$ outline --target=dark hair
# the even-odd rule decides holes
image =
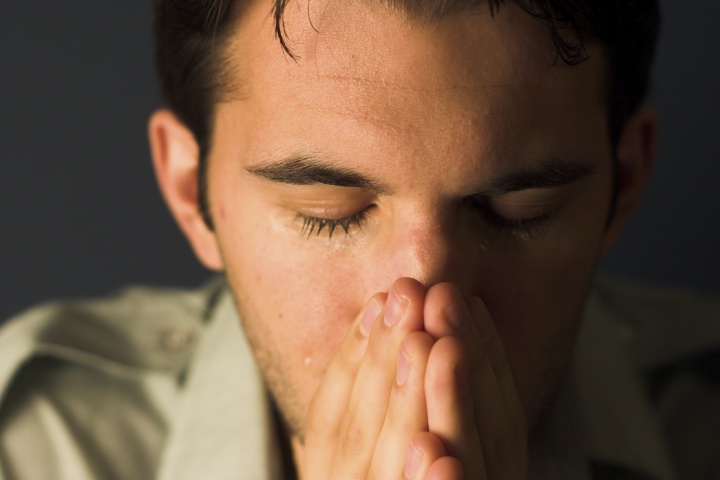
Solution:
[[[242,8],[248,2],[241,0],[154,0],[155,57],[163,94],[169,106],[194,135],[199,146],[199,193],[203,218],[212,229],[212,221],[208,208],[206,190],[207,157],[209,153],[215,106],[228,91],[230,66],[226,47]],[[579,64],[586,59],[585,39],[595,39],[604,45],[609,61],[609,92],[608,101],[611,141],[615,145],[625,121],[644,99],[648,88],[650,71],[658,34],[660,19],[658,0],[507,0],[515,3],[547,27],[557,49],[558,58],[569,65]],[[452,12],[488,4],[492,15],[506,0],[377,0],[414,18],[437,19]],[[285,40],[283,14],[289,0],[272,0],[276,35],[281,46],[290,57],[295,57]]]

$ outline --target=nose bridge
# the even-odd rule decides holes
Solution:
[[[439,223],[428,221],[421,225],[413,225],[398,233],[398,245],[396,249],[396,256],[399,268],[404,272],[402,276],[411,276],[417,279],[426,286],[444,280],[449,271],[451,247],[447,233]]]
[[[388,267],[388,273],[396,278],[401,277],[410,277],[416,279],[426,286],[443,281],[451,281],[457,284],[463,290],[471,287],[464,284],[471,267],[472,258],[463,258],[462,248],[459,236],[449,221],[444,221],[440,214],[418,216],[396,224],[388,243],[385,260]]]

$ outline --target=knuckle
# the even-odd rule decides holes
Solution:
[[[321,434],[330,428],[328,416],[322,414],[323,409],[319,407],[318,402],[312,402],[308,410],[306,431],[308,436],[313,436]]]
[[[331,378],[338,375],[347,374],[352,374],[357,368],[357,361],[350,347],[344,347],[339,351],[334,360],[328,367],[328,368],[325,376]],[[360,335],[359,332],[354,335]]]
[[[364,425],[357,417],[352,417],[346,422],[341,443],[341,453],[344,458],[352,459],[360,457],[370,446],[370,436]]]

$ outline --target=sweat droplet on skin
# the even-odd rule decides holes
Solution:
[[[312,362],[312,358],[310,357],[306,357],[304,361],[304,363],[305,367],[309,367]]]

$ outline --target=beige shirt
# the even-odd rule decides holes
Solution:
[[[282,479],[281,462],[267,395],[227,290],[220,280],[194,292],[133,287],[108,300],[48,303],[19,316],[0,329],[0,480],[52,479],[56,480],[123,479],[195,480],[200,479]],[[720,300],[681,291],[647,289],[615,281],[600,281],[590,297],[572,368],[550,414],[531,442],[531,479],[608,479],[701,480],[720,478],[720,394],[716,369],[720,355]]]

